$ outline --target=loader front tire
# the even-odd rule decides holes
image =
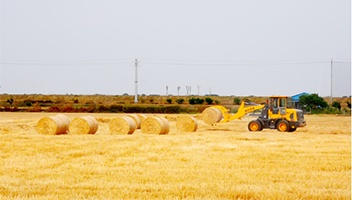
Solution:
[[[283,120],[282,120],[278,122],[277,126],[277,130],[281,132],[285,132],[289,131],[289,123],[287,121]]]
[[[262,130],[262,126],[260,122],[257,120],[253,120],[249,122],[248,126],[248,130],[251,131],[260,131]]]

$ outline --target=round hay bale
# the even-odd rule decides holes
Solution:
[[[218,122],[222,119],[222,113],[219,109],[212,107],[208,107],[210,108],[206,108],[202,113],[202,120],[206,123],[210,125],[212,125]]]
[[[96,119],[94,117],[90,116],[82,116],[84,117],[79,117],[75,118],[70,122],[69,127],[69,133],[72,134],[95,134],[98,129],[98,123]]]
[[[137,115],[139,118],[141,122],[142,123],[147,117],[147,115],[143,114],[137,114]]]
[[[166,130],[166,127],[164,122],[161,118],[157,117],[148,117],[142,122],[141,127],[141,129],[142,133],[149,134],[165,134]]]
[[[125,117],[117,117],[111,120],[109,126],[110,135],[111,134],[133,134],[136,129],[136,124],[134,119],[128,116],[123,116]]]
[[[126,116],[131,118],[135,121],[136,127],[136,129],[140,129],[141,125],[141,121],[137,114],[129,114]]]
[[[36,130],[37,130],[39,134],[50,135],[54,135],[65,134],[67,133],[70,121],[69,118],[63,115],[59,115],[61,116],[54,116],[44,117],[39,120],[36,126]]]
[[[194,132],[196,131],[198,127],[198,123],[196,119],[193,117],[188,115],[184,115],[177,118],[176,127],[179,131],[186,132]]]
[[[66,127],[65,127],[68,132],[69,124],[70,124],[70,120],[69,117],[63,114],[59,114],[55,116],[57,117],[64,123]]]
[[[164,117],[158,117],[163,121],[164,125],[164,132],[160,134],[168,134],[170,130],[170,125],[168,120]]]
[[[85,116],[88,118],[93,122],[93,128],[92,132],[94,132],[91,134],[95,134],[97,131],[99,127],[99,123],[97,119],[95,117],[91,116]]]

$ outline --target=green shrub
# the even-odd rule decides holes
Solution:
[[[196,104],[203,104],[204,103],[204,99],[197,98],[193,98],[193,97],[189,99],[189,104],[193,105]]]
[[[163,109],[163,113],[167,113],[171,114],[172,113],[176,113],[176,114],[181,112],[181,110],[180,106],[167,106]]]
[[[332,107],[334,107],[338,109],[339,110],[341,110],[341,106],[340,102],[335,101],[332,103]]]
[[[124,106],[122,112],[127,113],[143,113],[144,110],[142,106],[134,105],[136,106],[132,105],[126,105],[128,106]]]
[[[28,101],[26,101],[25,104],[26,106],[31,107],[32,106],[32,102]]]
[[[163,113],[162,108],[157,106],[148,106],[144,108],[142,112],[143,113]]]
[[[234,104],[236,105],[240,105],[241,101],[241,99],[237,97],[235,97],[234,100]]]
[[[181,98],[182,99],[176,99],[176,103],[180,104],[184,104],[183,103],[185,100]]]
[[[110,108],[102,105],[101,104],[98,108],[97,112],[102,113],[106,113],[110,112]]]
[[[123,106],[121,105],[111,105],[109,110],[111,111],[109,112],[115,113],[119,113],[123,111]]]
[[[208,97],[206,98],[205,99],[206,104],[211,105],[213,103],[213,99],[212,99]]]

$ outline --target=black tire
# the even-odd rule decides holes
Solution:
[[[287,121],[283,120],[282,120],[278,122],[276,127],[278,131],[283,132],[288,132],[289,130],[289,123]]]
[[[257,120],[253,120],[249,122],[248,126],[248,130],[251,131],[260,131],[262,130],[262,126],[260,122]]]
[[[260,123],[261,127],[260,125],[260,130],[258,131],[262,131],[264,127],[264,124],[262,120],[258,119],[256,120]]]
[[[296,131],[297,127],[293,128],[289,128],[288,132],[292,132]]]

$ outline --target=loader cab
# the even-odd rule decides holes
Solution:
[[[286,114],[287,102],[287,98],[289,97],[283,96],[273,96],[269,97],[269,111],[274,115],[284,115]]]

